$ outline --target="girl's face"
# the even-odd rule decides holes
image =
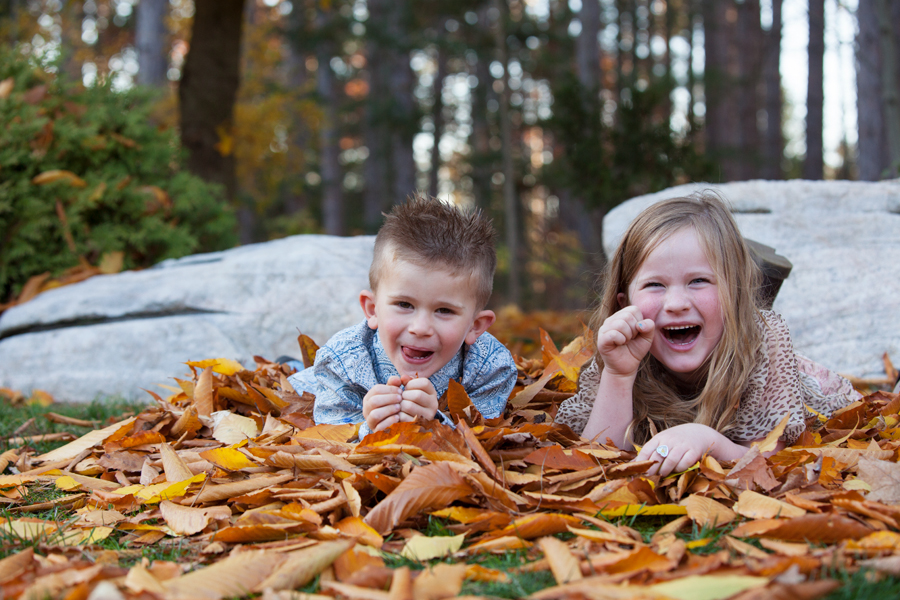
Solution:
[[[722,338],[724,327],[723,313],[720,305],[719,282],[709,263],[698,235],[693,227],[684,227],[665,238],[645,259],[628,288],[628,297],[619,293],[619,303],[624,306],[629,303],[639,308],[644,318],[653,319],[655,330],[650,352],[661,364],[683,381],[695,382],[700,369]]]

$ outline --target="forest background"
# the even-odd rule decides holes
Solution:
[[[138,187],[164,205],[169,231],[179,224],[200,232],[191,243],[160,245],[161,250],[125,253],[124,266],[139,267],[159,258],[306,233],[350,235],[376,232],[383,212],[416,190],[490,212],[501,234],[494,303],[553,309],[584,308],[602,264],[601,221],[608,209],[629,198],[691,181],[723,182],[748,179],[829,178],[872,180],[896,177],[900,155],[900,3],[883,0],[808,0],[806,106],[789,103],[782,70],[783,0],[7,0],[0,4],[0,38],[9,41],[8,64],[25,56],[35,70],[96,94],[79,97],[89,114],[101,97],[127,96],[147,110],[133,113],[184,151],[176,162],[208,183],[219,213],[182,200],[200,192],[167,176]],[[56,128],[38,123],[23,155],[0,164],[0,195],[17,173],[29,175],[26,183],[83,186],[81,205],[47,194],[45,230],[17,251],[9,241],[22,231],[0,199],[2,294],[9,299],[20,293],[26,280],[49,268],[54,276],[68,267],[100,264],[118,244],[128,246],[127,232],[98,243],[98,225],[76,226],[79,214],[105,219],[97,203],[149,175],[135,168],[116,184],[75,172],[77,180],[48,176],[67,152],[52,153],[54,143],[66,130],[60,115],[72,102],[35,113],[56,115]],[[823,160],[825,38],[838,22],[851,23],[856,87],[857,136],[843,134],[834,160]],[[105,126],[123,151],[150,148],[113,109],[84,147],[101,148]],[[50,251],[40,236],[53,237],[62,257],[50,267],[22,260],[25,255]],[[33,74],[0,73],[22,87],[22,106],[35,103]],[[803,133],[790,132],[786,125],[805,113]],[[850,108],[842,98],[840,122]],[[111,167],[85,164],[84,171]],[[854,72],[841,74],[853,86]],[[34,119],[13,116],[11,124]]]

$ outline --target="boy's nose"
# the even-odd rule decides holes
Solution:
[[[432,329],[432,324],[430,316],[426,311],[418,311],[411,320],[409,329],[411,333],[418,335],[427,335],[431,333]]]

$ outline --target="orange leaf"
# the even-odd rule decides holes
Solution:
[[[43,185],[60,181],[74,187],[83,188],[87,186],[87,183],[73,172],[65,170],[48,170],[37,175],[32,178],[32,183],[36,185]]]
[[[789,541],[804,542],[837,543],[846,539],[858,539],[872,533],[872,529],[854,520],[836,513],[824,513],[822,514],[810,514],[786,520],[776,519],[761,520],[744,523],[735,528],[730,535],[737,537],[766,537]]]
[[[380,550],[385,540],[380,534],[358,517],[347,517],[336,524],[334,527],[346,535],[358,538],[358,542]]]
[[[547,469],[570,470],[584,470],[597,467],[599,463],[596,459],[584,453],[577,450],[566,451],[557,445],[541,448],[524,457],[524,461]]]
[[[193,401],[193,405],[200,416],[209,417],[214,409],[214,401],[213,372],[212,367],[206,367],[202,372],[194,388]]]
[[[551,571],[557,583],[561,585],[574,581],[582,579],[583,577],[581,572],[579,560],[573,555],[566,544],[557,538],[551,537],[544,537],[539,540],[538,544],[550,566]]]
[[[402,520],[421,511],[440,506],[446,506],[455,500],[468,496],[475,491],[462,478],[456,470],[446,463],[440,462],[415,468],[399,485],[366,516],[365,521],[377,531],[382,534],[389,532]]]

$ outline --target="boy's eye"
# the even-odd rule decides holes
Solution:
[[[412,309],[413,307],[411,303],[403,301],[401,301],[397,303],[397,307],[404,309]]]
[[[441,314],[454,314],[453,310],[449,308],[440,308],[435,311]]]

